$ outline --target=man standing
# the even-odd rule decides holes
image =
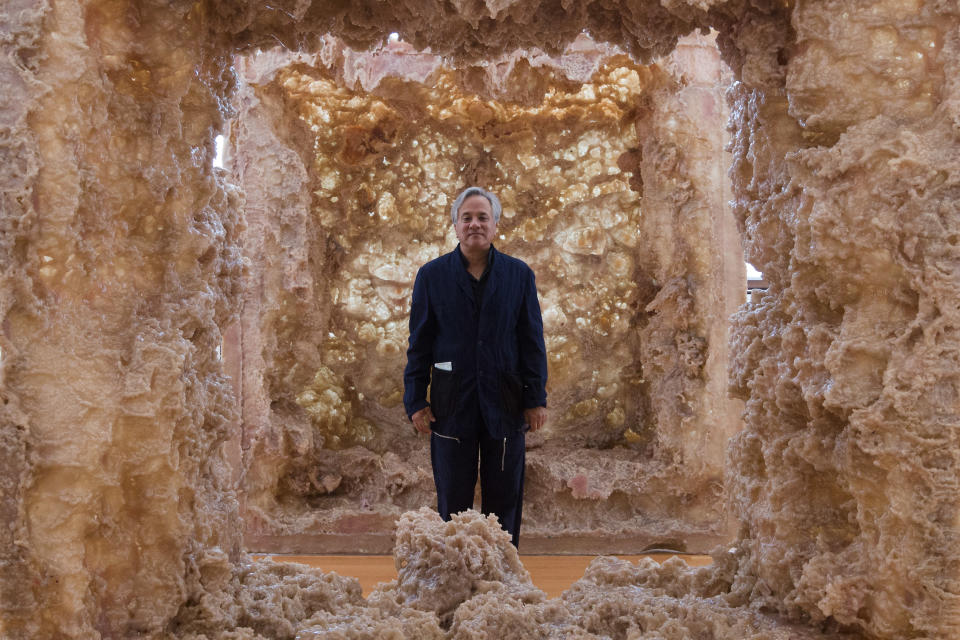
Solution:
[[[406,411],[418,432],[431,435],[431,458],[438,499],[438,511],[445,521],[454,513],[472,508],[479,466],[483,514],[494,513],[517,547],[521,520],[525,458],[525,424],[534,432],[545,424],[547,363],[540,310],[533,272],[524,262],[497,251],[492,245],[502,208],[497,196],[479,187],[469,187],[457,197],[450,212],[459,243],[455,250],[426,264],[418,271],[412,297],[404,399]]]

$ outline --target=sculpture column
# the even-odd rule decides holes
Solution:
[[[960,569],[957,477],[960,472],[959,337],[960,259],[958,59],[960,14],[940,2],[799,2],[782,22],[752,16],[739,26],[743,83],[733,92],[735,206],[751,259],[771,283],[769,292],[737,317],[732,383],[747,403],[746,428],[734,441],[730,477],[742,534],[737,546],[743,557],[739,582],[754,603],[767,605],[799,620],[823,621],[828,617],[879,638],[954,637],[960,621]]]
[[[9,28],[0,65],[4,81],[0,224],[3,403],[0,409],[0,503],[4,520],[0,541],[0,609],[4,638],[116,637],[159,632],[183,603],[186,577],[202,555],[239,554],[236,502],[222,450],[236,404],[217,355],[221,328],[235,315],[240,266],[236,237],[236,202],[212,168],[214,137],[223,126],[224,100],[233,86],[227,58],[211,47],[202,3],[80,2],[66,0],[26,7],[6,5],[1,22]]]

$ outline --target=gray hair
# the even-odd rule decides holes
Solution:
[[[455,200],[451,208],[451,217],[453,224],[457,223],[459,209],[467,198],[474,195],[479,195],[484,197],[490,202],[492,213],[495,223],[499,221],[502,209],[501,203],[496,195],[480,187],[475,186],[471,186],[460,193]]]

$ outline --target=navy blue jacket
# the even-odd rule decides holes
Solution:
[[[455,437],[475,427],[480,417],[492,438],[503,438],[524,427],[523,410],[546,405],[547,365],[541,315],[533,271],[522,261],[491,249],[490,267],[481,305],[477,308],[470,276],[458,246],[455,250],[427,263],[418,271],[413,290],[410,320],[410,335],[404,379],[404,404],[409,417],[429,404],[436,419],[431,428],[439,433]],[[434,367],[438,363],[450,363],[450,371]],[[430,402],[426,399],[428,384],[430,389]]]

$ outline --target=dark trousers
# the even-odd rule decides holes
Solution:
[[[445,521],[449,521],[452,514],[473,508],[478,469],[481,483],[481,510],[484,515],[496,514],[502,527],[512,536],[513,546],[518,547],[522,510],[525,457],[525,433],[519,430],[505,440],[491,438],[481,424],[472,436],[455,438],[446,437],[433,432],[431,436],[431,459],[438,499],[438,512]]]

